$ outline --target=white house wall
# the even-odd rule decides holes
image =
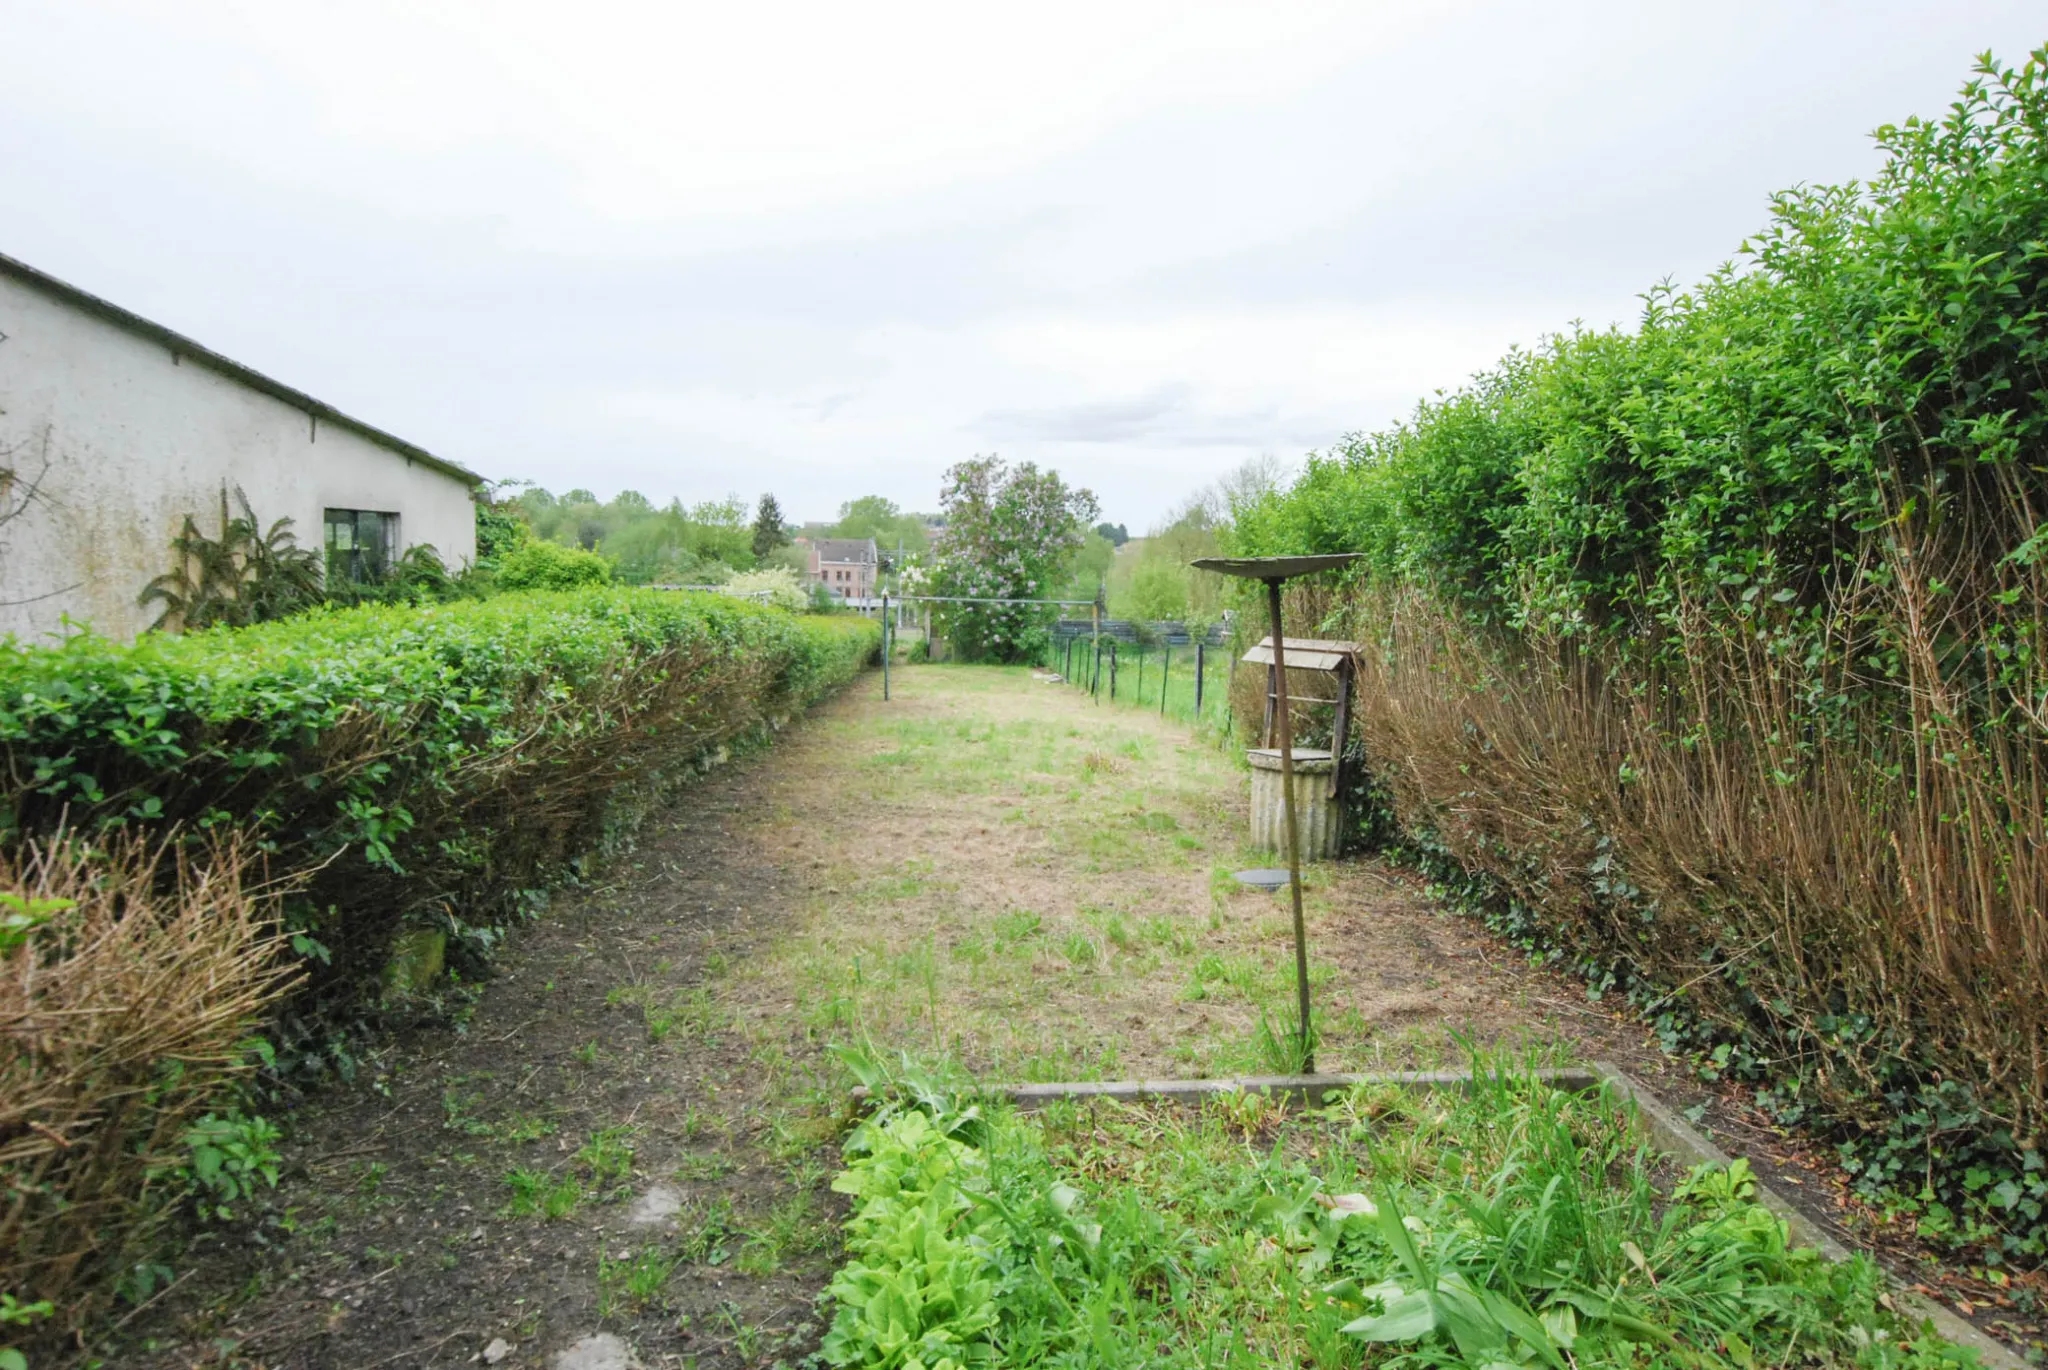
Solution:
[[[112,637],[129,639],[156,618],[135,601],[148,580],[171,568],[170,541],[190,513],[208,535],[218,535],[220,492],[241,487],[263,525],[289,516],[300,546],[319,550],[327,507],[399,513],[399,550],[430,543],[453,570],[475,557],[473,508],[467,482],[288,403],[12,277],[0,275],[0,470],[14,469],[17,492],[31,481],[40,485],[36,502],[0,529],[0,631],[33,642],[63,632],[66,618]]]

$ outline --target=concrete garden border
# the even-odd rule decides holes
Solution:
[[[1395,1085],[1424,1090],[1469,1088],[1474,1080],[1470,1071],[1448,1070],[1241,1077],[1189,1080],[1141,1080],[992,1085],[983,1090],[1029,1112],[1059,1100],[1110,1100],[1123,1103],[1193,1103],[1230,1093],[1256,1093],[1316,1102],[1359,1085]],[[1581,1094],[1608,1087],[1634,1104],[1651,1139],[1685,1165],[1729,1165],[1732,1159],[1642,1084],[1610,1062],[1594,1061],[1587,1066],[1537,1070],[1531,1075],[1555,1088]],[[1943,1339],[1976,1352],[1980,1364],[1993,1370],[2034,1370],[2020,1356],[1943,1305],[1892,1281],[1893,1302],[1908,1316],[1930,1322]],[[1785,1222],[1791,1242],[1817,1250],[1832,1261],[1848,1260],[1851,1252],[1760,1179],[1756,1181],[1756,1200]],[[864,1107],[871,1093],[864,1087],[852,1091],[855,1109]]]

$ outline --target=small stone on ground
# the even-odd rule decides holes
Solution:
[[[629,1225],[638,1227],[651,1226],[667,1223],[680,1211],[682,1200],[681,1192],[669,1186],[656,1184],[637,1198],[626,1219]]]
[[[621,1338],[609,1333],[598,1333],[584,1337],[556,1355],[555,1370],[639,1370],[640,1363],[630,1347]]]

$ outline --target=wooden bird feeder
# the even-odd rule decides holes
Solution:
[[[1344,740],[1347,734],[1352,698],[1355,642],[1287,637],[1282,644],[1288,670],[1326,672],[1334,678],[1334,711],[1331,748],[1321,756],[1330,763],[1327,793],[1332,799],[1341,792]],[[1268,682],[1261,733],[1262,749],[1275,749],[1279,682],[1271,636],[1251,648],[1242,659],[1244,663],[1267,666]],[[1315,757],[1314,750],[1305,748],[1294,751],[1297,763]]]

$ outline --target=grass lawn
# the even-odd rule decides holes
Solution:
[[[829,782],[852,808],[843,825],[778,835],[811,864],[814,892],[805,918],[732,984],[767,1020],[795,997],[805,1026],[815,1034],[942,1052],[983,1075],[1021,1081],[1274,1072],[1291,1067],[1294,1020],[1291,925],[1285,898],[1240,886],[1231,872],[1276,859],[1246,842],[1248,776],[1236,752],[1179,724],[1035,680],[1027,670],[928,666],[900,671],[893,702],[834,724],[842,749]],[[1340,1070],[1437,1063],[1451,1050],[1447,1027],[1493,1036],[1523,1031],[1526,1015],[1465,977],[1437,941],[1460,941],[1455,923],[1435,940],[1404,917],[1398,929],[1359,925],[1393,893],[1372,873],[1340,865],[1309,868],[1307,908],[1321,1065]],[[790,805],[790,828],[816,821]]]

